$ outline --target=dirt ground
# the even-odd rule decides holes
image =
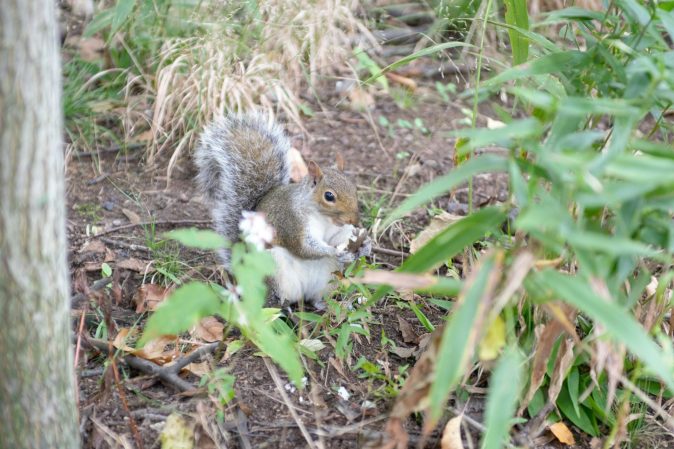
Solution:
[[[396,373],[401,366],[412,366],[421,340],[428,332],[410,309],[400,307],[393,298],[371,307],[370,339],[356,334],[351,356],[341,362],[334,356],[334,340],[327,339],[318,361],[305,360],[309,387],[301,391],[290,388],[285,374],[279,374],[287,391],[279,391],[264,361],[249,344],[225,360],[206,357],[211,367],[226,367],[235,377],[236,398],[224,408],[224,421],[215,420],[217,399],[203,390],[186,394],[117,361],[120,378],[115,380],[108,358],[99,351],[81,350],[78,371],[81,428],[86,447],[132,447],[135,430],[146,448],[159,447],[159,434],[168,415],[178,411],[200,437],[198,447],[224,447],[287,448],[308,447],[297,420],[303,423],[312,438],[329,448],[355,448],[378,442],[393,400],[380,392],[384,381],[358,378],[360,371],[351,369],[360,356],[377,363],[387,374]],[[182,226],[208,227],[209,209],[193,183],[195,170],[190,159],[181,160],[168,183],[163,164],[152,167],[127,155],[105,153],[100,156],[73,158],[68,168],[68,226],[73,293],[84,293],[101,278],[104,261],[113,271],[112,288],[103,288],[82,296],[73,304],[73,327],[83,341],[100,333],[101,323],[106,321],[108,336],[143,322],[147,314],[137,314],[134,299],[141,285],[157,283],[158,273],[151,268],[159,264],[152,249],[153,235]],[[449,171],[453,164],[453,140],[448,135],[465,117],[458,103],[443,103],[432,94],[433,84],[418,89],[414,106],[402,110],[389,98],[377,98],[375,108],[368,114],[347,110],[339,96],[326,94],[316,114],[305,122],[306,134],[289,125],[289,135],[303,156],[330,165],[338,151],[346,157],[347,171],[358,184],[364,217],[370,215],[379,201],[385,207],[396,204],[423,184]],[[376,234],[378,247],[407,251],[410,239],[429,221],[428,211],[420,210],[399,224]],[[189,267],[182,275],[220,281],[218,263],[211,255],[175,247],[175,257]],[[476,206],[503,201],[507,198],[506,181],[498,177],[477,178],[474,199]],[[467,203],[466,189],[459,189],[454,196],[441,198],[434,206],[459,214],[466,213]],[[480,418],[482,381],[477,379],[470,402],[454,405]],[[418,297],[419,306],[434,325],[441,324],[446,311]],[[399,257],[375,253],[370,261],[386,267],[400,263]],[[408,349],[403,358],[382,347],[382,332],[400,348]],[[418,419],[410,419],[407,426],[413,441],[420,430]],[[397,126],[400,120],[422,123],[425,130]],[[405,323],[410,325],[416,340],[400,331]],[[198,378],[187,372],[183,378],[197,387]],[[427,447],[438,447],[439,433],[434,433]],[[186,335],[185,340],[192,338],[193,348],[205,343]],[[380,120],[383,115],[391,126],[382,126]],[[349,394],[337,394],[342,386]]]

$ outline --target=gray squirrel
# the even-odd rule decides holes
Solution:
[[[371,243],[368,237],[355,252],[349,249],[359,218],[356,186],[345,176],[343,159],[337,155],[335,167],[321,168],[313,160],[308,163],[308,176],[298,183],[290,184],[289,142],[280,126],[259,114],[245,114],[218,118],[206,128],[200,138],[194,157],[198,169],[197,182],[212,204],[212,216],[215,230],[233,243],[238,239],[240,220],[244,211],[262,212],[275,231],[270,251],[278,268],[271,282],[272,292],[282,303],[292,303],[305,300],[320,308],[324,295],[330,292],[334,272],[339,271],[356,258],[370,253]],[[225,268],[229,268],[230,252],[225,248],[220,255]]]

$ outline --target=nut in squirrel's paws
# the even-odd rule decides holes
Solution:
[[[336,247],[337,251],[337,260],[343,263],[349,263],[357,258],[370,255],[372,244],[372,240],[367,235],[367,230],[360,228],[354,228],[352,236],[350,237],[348,241]]]

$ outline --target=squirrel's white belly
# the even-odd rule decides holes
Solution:
[[[332,273],[340,268],[338,262],[333,258],[309,259],[302,259],[295,256],[283,247],[273,247],[270,251],[276,263],[275,288],[278,296],[282,303],[294,303],[303,299],[315,303],[321,302],[322,297],[331,290],[329,285],[332,278]]]
[[[335,258],[327,257],[316,259],[306,259],[298,258],[284,248],[276,246],[270,250],[276,262],[275,288],[278,296],[282,303],[293,303],[303,300],[312,302],[319,308],[323,297],[332,290],[330,284],[334,272],[343,268]],[[309,232],[316,238],[324,241],[328,244],[335,247],[347,242],[353,232],[353,225],[337,226],[324,219],[311,217],[309,221]]]

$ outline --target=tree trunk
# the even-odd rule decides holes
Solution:
[[[63,449],[78,448],[80,443],[75,403],[73,362],[69,323],[69,283],[66,259],[64,166],[62,144],[61,73],[54,0],[5,0],[0,9],[0,447],[16,449],[28,448]]]

